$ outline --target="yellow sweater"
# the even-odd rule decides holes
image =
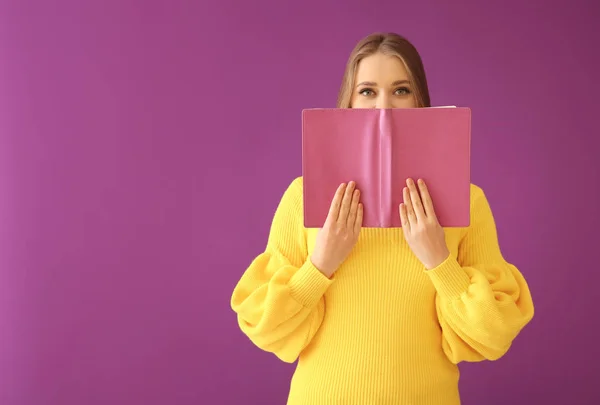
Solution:
[[[497,359],[505,354],[520,331],[533,318],[534,310],[528,285],[517,269],[503,258],[498,245],[495,223],[487,200],[481,188],[471,185],[471,225],[467,228],[445,228],[446,238],[451,255],[438,267],[427,271],[410,250],[400,228],[385,229],[363,228],[352,253],[330,280],[312,265],[310,257],[318,230],[303,228],[302,177],[292,182],[284,194],[274,216],[266,249],[253,260],[233,291],[231,305],[237,315],[240,328],[256,346],[289,363],[298,362],[290,387],[288,405],[335,405],[460,405],[457,363]]]

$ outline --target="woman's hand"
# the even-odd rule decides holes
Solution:
[[[311,260],[314,266],[318,269],[326,276],[330,278],[349,255],[352,249],[357,242],[362,224],[363,214],[363,207],[360,202],[360,194],[359,190],[355,189],[355,183],[351,182],[347,185],[344,183],[339,186],[333,199],[324,226],[320,229],[315,242],[315,248],[311,256]]]
[[[403,231],[406,240],[412,251],[428,270],[436,267],[446,260],[450,253],[445,240],[445,234],[435,214],[432,200],[423,179],[418,181],[418,191],[413,179],[407,179],[406,186],[403,190],[403,196],[404,202],[400,204],[399,209]]]

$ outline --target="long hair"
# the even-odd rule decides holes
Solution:
[[[431,107],[431,102],[424,67],[420,56],[414,45],[405,38],[395,33],[374,33],[365,37],[358,42],[352,51],[348,59],[342,81],[342,84],[338,95],[337,104],[337,108],[351,108],[351,100],[357,66],[362,59],[378,52],[388,55],[398,57],[404,65],[408,73],[417,107]]]

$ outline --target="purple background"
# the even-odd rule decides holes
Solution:
[[[599,7],[594,1],[499,1],[492,5],[479,1],[298,1],[296,5],[285,2],[218,1],[12,1],[0,4],[0,401],[1,405],[284,404],[293,367],[256,348],[240,333],[229,304],[232,289],[251,259],[264,248],[273,211],[290,180],[301,174],[300,112],[303,107],[333,107],[347,55],[358,39],[373,31],[397,31],[415,42],[426,64],[434,105],[470,106],[473,110],[473,181],[484,188],[491,202],[504,254],[522,270],[531,285],[537,316],[501,361],[463,365],[463,404],[552,403],[592,404],[600,401],[594,374],[599,359],[597,318],[599,194],[598,169]]]

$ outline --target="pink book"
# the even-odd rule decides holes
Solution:
[[[398,206],[403,201],[402,192],[407,178],[424,179],[428,186],[440,224],[444,227],[467,227],[470,221],[470,162],[471,110],[467,108],[434,108],[397,109],[305,109],[302,113],[302,158],[304,193],[304,226],[308,228],[318,228],[323,226],[336,190],[341,183],[354,180],[361,191],[361,201],[364,206],[363,227],[372,228],[401,227]]]

